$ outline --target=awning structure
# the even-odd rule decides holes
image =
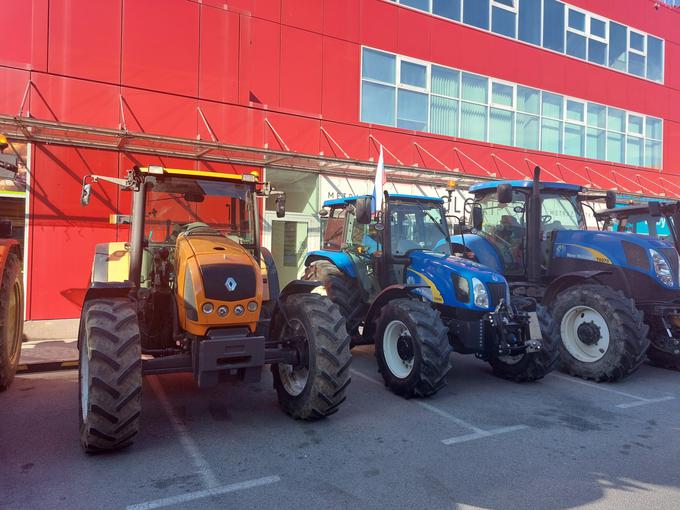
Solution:
[[[353,159],[339,146],[340,152],[346,157],[339,157],[227,144],[217,140],[208,141],[129,131],[125,129],[110,129],[21,116],[0,115],[0,130],[10,141],[93,149],[134,154],[142,154],[261,168],[303,171],[342,177],[370,179],[374,176],[376,162]],[[465,173],[456,168],[450,168],[419,143],[414,142],[416,150],[441,166],[439,169],[404,165],[384,144],[383,149],[398,163],[385,165],[389,180],[395,182],[427,182],[434,186],[445,186],[449,180],[454,180],[462,190],[474,183],[486,180],[530,178],[530,170],[535,164],[526,157],[527,169],[518,169],[495,154],[490,154],[495,163],[495,169],[485,168],[458,147],[452,147],[459,159],[475,169],[475,173]],[[618,172],[618,177],[623,179],[615,180],[586,166],[586,172],[569,171],[568,180],[596,192],[604,187],[596,184],[602,181],[633,198],[645,196],[680,197],[680,187],[664,178],[664,195],[659,195],[655,189],[661,189],[657,183],[653,189]],[[542,167],[544,179],[552,181],[565,181],[564,168],[557,168],[561,175]],[[369,138],[378,148],[382,143],[375,136],[369,134]],[[288,149],[285,141],[280,140],[282,147]],[[274,126],[269,125],[273,132],[277,134]]]

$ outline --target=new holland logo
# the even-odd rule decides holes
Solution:
[[[224,285],[228,290],[228,291],[232,292],[236,289],[237,285],[237,284],[236,280],[232,277],[228,277],[230,278],[227,278]]]

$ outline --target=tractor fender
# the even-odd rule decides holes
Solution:
[[[370,340],[372,337],[375,318],[380,314],[380,310],[389,302],[396,299],[419,297],[412,292],[421,288],[429,288],[429,285],[399,284],[395,284],[387,287],[378,294],[371,304],[366,314],[363,323],[364,323],[363,338]]]
[[[8,258],[9,254],[14,253],[21,261],[22,257],[21,250],[18,241],[11,239],[2,239],[0,242],[0,275],[3,275],[5,265]]]
[[[595,283],[607,285],[623,291],[626,296],[631,296],[630,284],[626,278],[618,272],[603,270],[590,270],[586,271],[579,271],[567,273],[561,275],[550,283],[543,297],[543,302],[547,304],[554,300],[559,293],[565,289],[571,286],[582,283]]]
[[[276,267],[275,262],[271,253],[267,248],[261,247],[261,253],[262,259],[267,271],[267,279],[269,300],[274,301],[279,298],[280,288],[277,268]]]
[[[274,302],[274,306],[271,313],[271,319],[270,332],[279,332],[284,324],[289,324],[289,320],[286,314],[285,306],[281,306],[289,296],[297,294],[306,294],[314,292],[314,290],[320,287],[323,288],[322,282],[306,280],[293,280],[284,287],[278,297]]]
[[[308,253],[305,262],[305,266],[309,266],[313,262],[317,260],[327,260],[336,266],[338,269],[351,278],[356,278],[357,276],[354,266],[350,257],[344,252],[325,250],[317,250]]]

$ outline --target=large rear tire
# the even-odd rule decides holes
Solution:
[[[123,448],[132,444],[139,430],[142,382],[140,333],[137,314],[132,302],[126,298],[92,299],[84,304],[79,335],[80,355],[79,383],[80,391],[80,434],[82,447],[88,454]]]
[[[452,351],[448,338],[448,329],[444,326],[439,313],[426,303],[410,299],[397,299],[384,306],[376,322],[375,331],[375,351],[379,370],[387,387],[396,394],[406,398],[431,396],[446,385],[446,377],[451,367],[450,358]]]
[[[512,302],[519,310],[527,312],[536,312],[542,333],[542,346],[541,351],[524,354],[520,356],[513,356],[495,357],[489,361],[495,375],[499,377],[517,382],[529,382],[539,380],[559,366],[559,349],[558,345],[560,340],[558,327],[547,308],[530,299],[513,298]]]
[[[363,319],[365,308],[363,293],[355,281],[346,276],[332,263],[326,260],[318,260],[311,263],[307,268],[304,275],[304,280],[318,281],[323,284],[327,295],[338,307],[346,322],[347,331],[352,339],[352,345],[361,343],[361,336],[358,331]]]
[[[635,305],[634,301],[628,298],[621,292],[603,285],[588,284],[571,287],[559,293],[552,305],[552,316],[559,326],[560,334],[560,345],[561,368],[569,374],[598,382],[620,380],[637,370],[644,360],[649,343],[647,336],[649,327],[643,322],[643,314]]]
[[[21,273],[21,263],[18,257],[13,253],[9,253],[5,264],[4,271],[0,279],[0,391],[6,390],[13,381],[20,355],[23,332],[23,285]]]
[[[273,382],[281,408],[293,418],[311,421],[323,418],[336,412],[346,397],[346,390],[351,381],[349,369],[351,363],[350,340],[346,330],[345,321],[336,305],[328,298],[315,293],[290,295],[280,305],[285,307],[285,313],[289,323],[273,329],[274,333],[286,338],[298,337],[298,348],[300,361],[296,366],[282,363],[272,365]],[[277,325],[283,323],[283,317],[275,317],[273,322]]]

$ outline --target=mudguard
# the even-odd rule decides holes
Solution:
[[[315,251],[309,252],[305,261],[305,266],[309,266],[314,260],[327,260],[331,262],[350,278],[356,278],[357,275],[350,257],[346,253],[342,252],[326,250],[317,250]]]
[[[414,291],[423,288],[428,288],[428,285],[395,284],[387,287],[380,292],[372,302],[364,319],[364,324],[363,337],[368,339],[372,338],[374,321],[380,312],[381,308],[387,303],[395,299],[415,297]]]
[[[0,239],[0,275],[3,275],[5,265],[8,257],[10,253],[15,253],[21,260],[21,252],[20,247],[18,241],[11,239]]]
[[[604,276],[611,278],[616,276],[612,271],[602,270],[591,270],[587,271],[576,271],[563,274],[551,281],[542,299],[543,303],[550,303],[561,291],[570,286],[580,282],[591,283],[603,283],[597,278]],[[629,281],[623,276],[617,279],[619,285],[613,286],[616,288],[621,288],[628,297],[630,294]]]

